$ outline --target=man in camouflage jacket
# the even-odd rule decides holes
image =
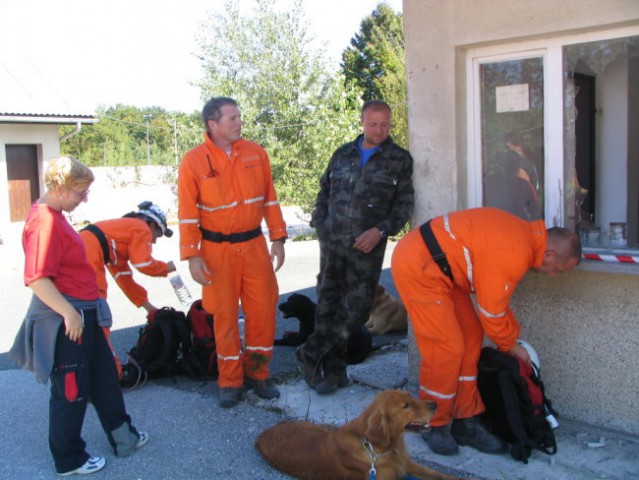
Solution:
[[[346,373],[346,344],[351,333],[365,323],[369,316],[380,274],[388,236],[398,233],[409,219],[413,209],[412,158],[408,151],[395,144],[389,136],[392,109],[383,101],[368,101],[362,107],[361,122],[364,132],[354,141],[346,144],[337,149],[320,181],[320,189],[312,215],[311,225],[316,228],[320,246],[320,268],[317,285],[318,302],[315,321],[315,331],[296,352],[298,361],[303,365],[305,381],[320,394],[331,393],[350,383]]]

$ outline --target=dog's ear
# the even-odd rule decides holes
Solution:
[[[378,410],[368,417],[366,424],[366,439],[370,441],[373,446],[379,449],[383,450],[389,447],[391,442],[391,430],[388,417],[383,410]]]

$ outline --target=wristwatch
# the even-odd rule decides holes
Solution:
[[[283,243],[284,245],[286,241],[286,237],[282,237],[282,238],[271,240],[274,242],[278,241]]]
[[[380,237],[383,239],[387,237],[387,232],[384,230],[378,228],[378,229],[380,233]]]

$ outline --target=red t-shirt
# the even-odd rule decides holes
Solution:
[[[49,277],[61,293],[83,300],[96,300],[99,296],[95,272],[88,262],[83,242],[78,234],[67,221],[61,212],[55,210],[44,204],[35,203],[30,209],[25,224],[22,237],[25,259],[24,279],[26,286],[40,278]]]

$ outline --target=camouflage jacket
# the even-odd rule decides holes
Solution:
[[[409,152],[395,144],[390,137],[381,145],[379,150],[372,155],[364,167],[360,169],[360,153],[358,146],[361,134],[356,140],[343,145],[335,151],[320,181],[320,189],[312,215],[311,225],[315,227],[320,240],[333,239],[342,237],[353,240],[363,232],[373,227],[377,227],[388,235],[395,235],[409,219],[412,213],[414,198],[412,179],[413,160]]]

